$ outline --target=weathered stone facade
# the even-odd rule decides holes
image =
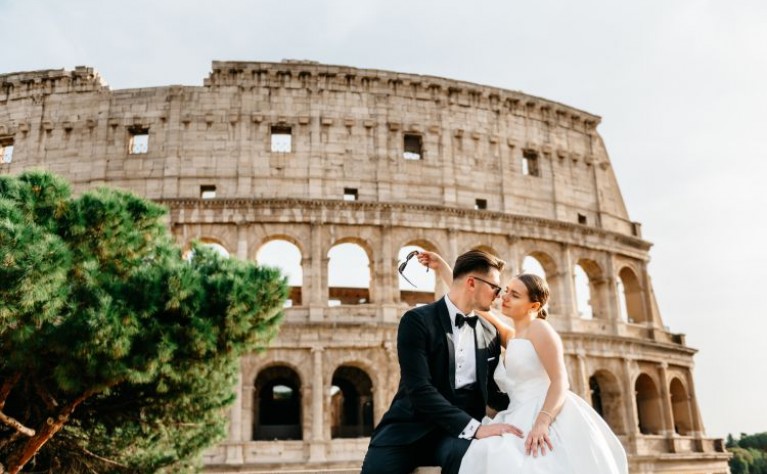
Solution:
[[[396,268],[401,248],[412,245],[438,251],[449,260],[475,246],[487,247],[509,262],[504,279],[519,271],[526,256],[538,259],[552,288],[551,321],[563,336],[572,389],[596,406],[625,444],[634,473],[725,473],[727,466],[722,441],[705,437],[692,374],[694,349],[687,347],[683,335],[665,331],[647,270],[650,244],[642,239],[640,225],[629,220],[605,147],[596,130],[601,118],[561,104],[516,92],[439,78],[291,61],[280,63],[216,62],[204,86],[173,86],[111,91],[91,68],[0,74],[0,174],[15,173],[32,168],[47,168],[70,179],[78,192],[101,184],[125,188],[170,206],[169,226],[183,245],[197,238],[218,244],[240,259],[254,259],[262,246],[275,239],[290,242],[301,253],[302,283],[293,290],[283,330],[268,352],[244,357],[237,401],[231,410],[230,438],[206,454],[209,472],[252,472],[323,469],[355,472],[367,446],[370,425],[381,418],[396,390],[399,378],[395,344],[398,318],[409,304],[441,296],[446,289],[439,283],[433,293],[400,292]],[[331,288],[328,283],[329,250],[340,243],[353,243],[365,250],[371,275],[369,289]],[[576,264],[587,273],[593,319],[579,317],[574,278]]]

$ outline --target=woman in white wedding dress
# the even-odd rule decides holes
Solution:
[[[604,420],[581,398],[569,391],[561,338],[545,319],[549,290],[545,280],[533,274],[520,274],[509,282],[502,296],[501,312],[514,322],[513,328],[491,313],[479,313],[498,329],[505,352],[494,374],[498,386],[509,395],[510,402],[508,408],[500,412],[492,419],[486,418],[483,424],[506,423],[520,428],[527,434],[522,438],[509,434],[474,440],[462,460],[460,474],[470,474],[506,472],[512,474],[628,474],[627,460],[624,448]],[[452,269],[437,253],[423,251],[417,256],[420,263],[435,270],[439,276],[449,284],[452,280]]]

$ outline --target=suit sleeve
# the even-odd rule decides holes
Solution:
[[[429,355],[427,349],[428,332],[423,322],[413,312],[408,312],[401,319],[398,330],[397,347],[402,382],[413,406],[416,411],[452,435],[458,437],[473,418],[467,413],[453,405],[438,391],[433,382],[429,368]]]

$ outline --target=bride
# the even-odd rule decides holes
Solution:
[[[473,441],[462,460],[460,474],[507,472],[511,473],[624,474],[628,472],[625,450],[604,420],[582,399],[569,390],[561,338],[546,320],[547,313],[545,307],[549,297],[549,288],[544,279],[536,275],[523,273],[512,279],[501,295],[501,313],[513,321],[513,328],[492,313],[479,314],[498,329],[505,352],[493,376],[499,387],[510,396],[509,408],[497,413],[492,420],[486,417],[483,424],[506,423],[516,426],[529,434],[523,439],[512,435],[494,436]],[[452,269],[436,252],[420,251],[417,257],[421,264],[432,269],[449,285],[452,281]]]

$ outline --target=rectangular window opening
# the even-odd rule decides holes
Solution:
[[[214,185],[204,185],[200,186],[200,198],[203,199],[211,199],[216,197],[216,186]]]
[[[522,167],[522,174],[528,176],[539,176],[538,156],[536,152],[531,150],[528,150],[523,152]]]
[[[346,201],[357,201],[358,199],[358,192],[357,188],[344,188],[344,193],[343,200]]]
[[[579,213],[578,216],[578,223],[581,224],[586,225],[587,223],[587,216],[583,214]]]
[[[144,154],[148,153],[149,128],[135,127],[129,129],[130,138],[129,143],[129,154],[133,155],[140,154]]]
[[[476,199],[475,202],[475,210],[486,210],[487,208],[487,200],[485,199]]]
[[[404,151],[403,155],[404,159],[409,160],[421,160],[423,156],[422,137],[421,135],[413,134],[404,134]]]
[[[292,128],[289,126],[271,126],[271,151],[279,153],[290,153],[292,150]]]
[[[14,142],[12,138],[0,138],[0,157],[1,163],[7,164],[11,163],[13,158]]]

